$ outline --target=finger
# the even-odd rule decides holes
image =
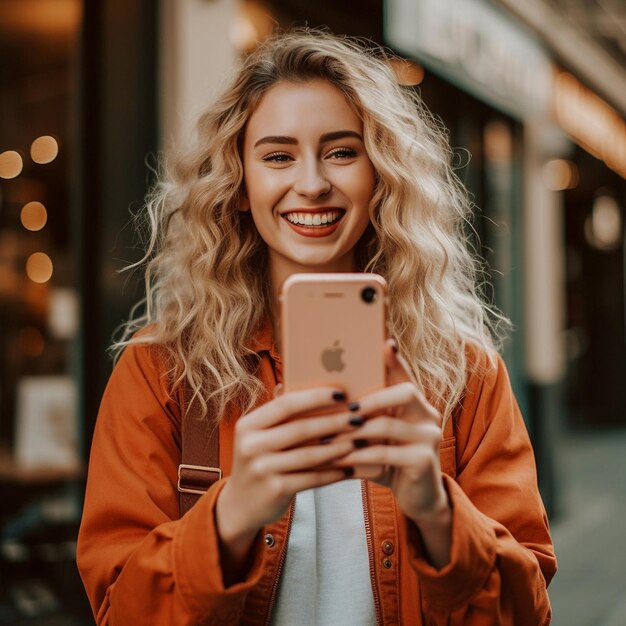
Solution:
[[[306,470],[323,466],[335,461],[349,453],[354,449],[352,442],[345,440],[331,443],[324,445],[302,447],[280,452],[276,452],[264,455],[254,460],[251,465],[251,470],[259,475],[276,474],[284,474]]]
[[[433,464],[438,463],[432,447],[427,444],[416,444],[414,445],[395,446],[383,445],[375,445],[355,450],[335,461],[332,465],[337,467],[356,466],[390,466],[400,468],[414,468],[432,459]]]
[[[300,472],[286,475],[283,477],[285,493],[295,493],[309,489],[323,486],[337,482],[346,478],[346,474],[342,468],[336,469],[322,470],[311,472]]]
[[[428,420],[412,422],[388,416],[382,416],[368,419],[365,424],[359,428],[338,436],[338,440],[349,439],[353,441],[384,440],[396,443],[428,443],[432,446],[438,443],[441,438],[441,428],[435,422]]]
[[[338,404],[345,402],[346,397],[344,391],[336,387],[320,387],[311,389],[287,392],[270,401],[241,418],[237,424],[238,428],[262,429],[270,427],[300,413]]]
[[[408,419],[409,421],[428,420],[440,423],[442,418],[433,406],[427,401],[425,397],[411,381],[404,381],[369,394],[359,400],[359,411],[364,415],[383,413],[389,409],[405,409],[398,412],[399,417],[394,419]]]
[[[284,450],[312,441],[318,441],[327,437],[332,437],[353,431],[358,424],[359,416],[345,412],[326,416],[310,417],[303,417],[268,429],[260,430],[250,434],[247,441],[244,445],[248,450],[241,450],[252,457],[266,452]]]
[[[385,342],[384,351],[384,356],[386,368],[386,375],[387,385],[389,386],[408,381],[414,381],[411,369],[405,359],[400,355],[397,342],[393,339],[389,339]]]
[[[385,478],[388,466],[378,465],[355,465],[353,477],[359,479],[365,479],[378,482],[380,485]]]

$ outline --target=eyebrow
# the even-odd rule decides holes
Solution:
[[[320,138],[320,143],[326,143],[330,141],[351,137],[363,141],[362,136],[357,132],[349,130],[340,130],[323,134]],[[254,148],[263,144],[278,144],[297,145],[298,141],[296,138],[287,136],[267,136],[260,139],[254,144]]]

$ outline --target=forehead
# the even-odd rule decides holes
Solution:
[[[335,130],[354,130],[360,133],[362,129],[362,122],[354,109],[340,90],[327,81],[317,79],[304,82],[281,82],[272,87],[264,94],[250,117],[246,130],[246,139],[269,134],[297,136],[309,132],[317,132],[321,134]]]

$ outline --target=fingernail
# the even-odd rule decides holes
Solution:
[[[347,477],[351,477],[354,475],[355,471],[353,467],[345,467],[343,471],[345,476]]]
[[[355,411],[359,410],[360,406],[361,405],[357,402],[350,402],[347,406],[347,408],[351,411]]]
[[[336,436],[326,436],[321,439],[320,442],[322,445],[326,445],[332,442],[335,437]]]
[[[399,350],[397,342],[394,340],[392,340],[391,344],[391,348],[394,353],[398,353]]]
[[[346,400],[346,395],[344,392],[340,391],[334,391],[332,395],[333,400],[338,402],[342,402]]]
[[[359,426],[363,425],[365,419],[361,416],[354,416],[349,419],[349,424],[352,426]]]
[[[353,442],[354,447],[358,449],[361,448],[367,447],[369,444],[368,440],[364,439],[355,439]]]

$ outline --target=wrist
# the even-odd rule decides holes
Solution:
[[[435,500],[432,506],[413,515],[410,518],[417,527],[421,529],[426,529],[443,526],[447,527],[451,525],[452,513],[448,497],[446,492],[443,488]]]
[[[228,587],[236,583],[245,580],[251,565],[252,546],[258,533],[258,529],[251,529],[245,526],[240,526],[237,521],[241,516],[237,514],[237,509],[230,506],[229,493],[225,487],[218,497],[215,510],[215,521],[217,533],[219,540],[220,558],[224,586]]]
[[[245,520],[240,514],[240,507],[231,505],[230,490],[227,483],[216,500],[215,517],[218,536],[223,544],[236,553],[241,552],[244,546],[248,547],[252,543],[258,532],[259,528],[251,528],[245,524]],[[236,547],[240,547],[239,551]]]
[[[437,498],[433,506],[417,515],[410,518],[418,531],[425,551],[424,558],[436,568],[440,569],[449,563],[451,555],[452,531],[452,511],[446,491],[442,489],[443,495]]]

